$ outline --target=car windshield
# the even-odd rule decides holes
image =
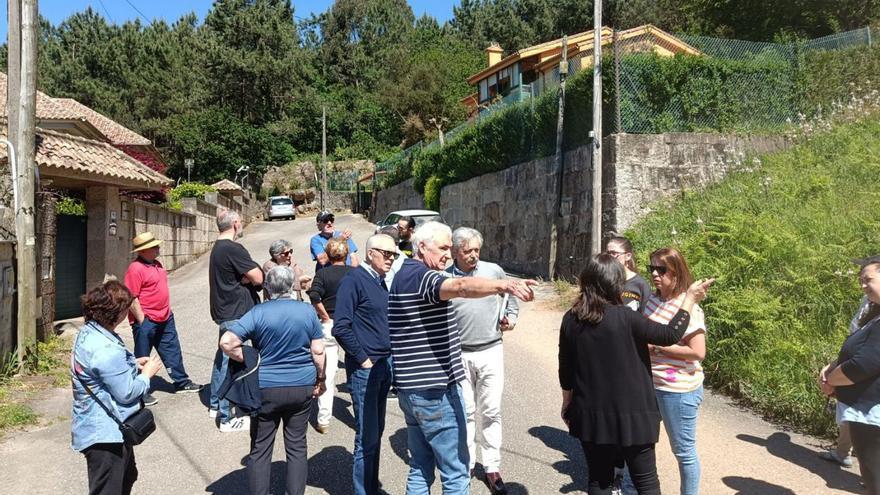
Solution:
[[[292,200],[288,198],[277,198],[271,200],[271,204],[272,206],[283,205],[289,205],[293,204]]]
[[[413,217],[417,226],[430,221],[438,221],[444,223],[442,218],[438,215],[425,215],[423,216],[415,216]]]

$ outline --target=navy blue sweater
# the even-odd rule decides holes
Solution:
[[[383,288],[380,281],[364,268],[361,267],[345,275],[341,282],[337,293],[332,334],[348,355],[360,364],[368,358],[372,361],[390,356],[390,339],[388,325],[388,288]]]

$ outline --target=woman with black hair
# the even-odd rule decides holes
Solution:
[[[624,266],[626,279],[622,295],[623,304],[635,311],[642,312],[646,301],[651,293],[650,287],[647,282],[642,276],[638,274],[635,262],[635,257],[632,243],[628,238],[621,236],[616,236],[611,238],[607,241],[605,252],[613,257]]]
[[[656,470],[654,447],[659,437],[660,416],[652,382],[648,344],[669,345],[678,342],[688,325],[692,306],[703,299],[713,279],[694,282],[689,288],[681,308],[667,325],[654,322],[622,305],[621,294],[626,278],[624,267],[610,254],[600,254],[591,259],[579,276],[580,295],[574,305],[564,316],[560,331],[559,354],[559,377],[563,399],[561,415],[572,435],[581,441],[590,471],[589,495],[611,494],[615,461],[621,457],[625,460],[639,494],[660,494],[660,488]]]

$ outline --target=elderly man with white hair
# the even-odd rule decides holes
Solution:
[[[461,383],[464,395],[471,474],[476,462],[476,443],[480,445],[481,456],[488,486],[493,494],[507,493],[500,472],[502,434],[501,407],[504,382],[504,365],[502,339],[502,332],[512,330],[516,323],[518,308],[517,301],[497,294],[481,298],[452,300],[460,335],[465,379]],[[477,230],[462,226],[452,233],[453,264],[445,271],[453,277],[479,277],[504,281],[507,277],[501,266],[480,259],[483,237]],[[476,438],[476,422],[481,424],[480,438]]]
[[[414,259],[406,259],[395,277],[389,295],[389,324],[394,382],[407,426],[408,445],[411,457],[407,488],[407,495],[429,494],[436,467],[439,471],[444,495],[469,493],[469,456],[467,444],[466,419],[460,382],[465,379],[459,333],[454,310],[449,301],[454,298],[480,298],[492,295],[512,295],[524,300],[532,300],[534,281],[502,280],[473,277],[449,278],[442,273],[451,257],[452,233],[450,227],[438,222],[427,222],[417,228],[412,238]]]

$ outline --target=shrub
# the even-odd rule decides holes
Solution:
[[[880,122],[876,119],[842,125],[825,134],[815,136],[787,152],[765,157],[754,172],[732,172],[724,181],[700,193],[686,193],[678,203],[656,205],[654,212],[629,231],[641,257],[639,266],[644,266],[649,251],[672,244],[683,251],[696,277],[718,277],[705,306],[708,330],[708,352],[705,364],[708,383],[743,400],[770,417],[814,434],[830,434],[835,430],[833,416],[825,411],[826,401],[814,382],[817,371],[836,356],[860,297],[854,266],[849,259],[880,252],[880,223],[875,214],[877,203],[875,180],[880,172]]]
[[[185,197],[190,198],[204,199],[206,193],[211,192],[216,192],[216,189],[210,185],[197,182],[184,182],[171,190],[169,197],[172,201],[179,201],[180,199]]]
[[[56,202],[55,209],[56,214],[63,215],[86,216],[86,209],[84,201],[76,198],[67,197],[63,197]]]

